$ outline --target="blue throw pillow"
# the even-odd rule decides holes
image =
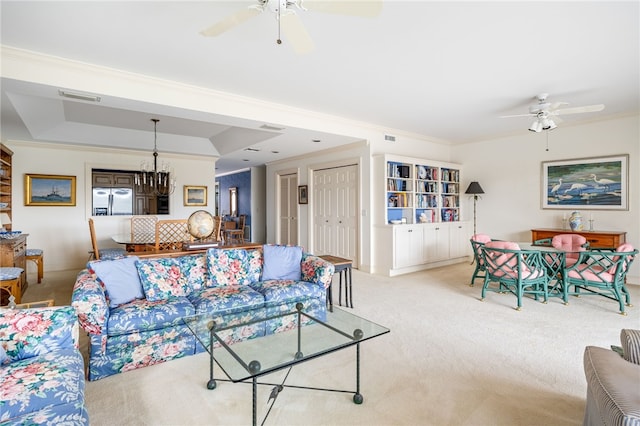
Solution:
[[[262,280],[301,280],[301,275],[302,247],[296,246],[272,245],[263,245],[263,267]]]
[[[5,364],[8,359],[8,357],[4,348],[1,343],[0,345],[0,365]]]
[[[90,263],[90,267],[105,286],[110,302],[110,307],[113,308],[136,299],[145,298],[135,262],[138,260],[138,256],[129,256],[115,260],[105,260]]]

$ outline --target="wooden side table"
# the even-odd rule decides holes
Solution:
[[[343,272],[345,279],[345,306],[353,308],[352,291],[352,260],[330,255],[318,256],[328,262],[333,264],[335,268],[335,273],[339,273],[339,303],[342,307],[342,278]],[[332,311],[333,306],[332,283],[328,290],[328,296],[330,308]]]

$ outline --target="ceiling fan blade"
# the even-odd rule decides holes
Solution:
[[[503,116],[498,117],[500,118],[504,118],[521,117],[534,117],[537,115],[534,113],[531,113],[527,114],[509,115]]]
[[[295,52],[299,54],[303,54],[311,52],[314,48],[314,44],[311,38],[297,14],[293,13],[280,16],[282,30]]]
[[[549,110],[552,111],[556,110],[562,106],[567,105],[569,105],[569,103],[559,101],[561,102],[555,102],[550,105]]]
[[[605,108],[604,104],[599,104],[595,105],[585,106],[579,107],[559,109],[552,112],[553,115],[563,115],[580,113],[593,112],[601,111]]]
[[[343,15],[367,17],[375,17],[379,15],[382,9],[382,0],[357,0],[353,1],[321,0],[305,0],[300,2],[301,6],[308,9],[322,12]]]
[[[217,36],[263,12],[258,8],[248,7],[250,8],[243,9],[228,17],[208,28],[200,32],[201,35],[209,37]]]

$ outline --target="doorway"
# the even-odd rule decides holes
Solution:
[[[279,197],[278,215],[279,219],[278,240],[278,244],[298,245],[298,217],[297,194],[298,177],[296,173],[278,175],[279,187],[280,192]]]
[[[314,253],[321,255],[327,254],[350,259],[354,268],[358,268],[358,213],[359,209],[358,204],[359,197],[358,190],[358,164],[349,165],[313,170],[313,241]]]

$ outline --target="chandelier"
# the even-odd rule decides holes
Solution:
[[[141,170],[135,174],[136,192],[150,195],[163,196],[169,195],[173,193],[175,189],[175,178],[170,163],[162,162],[160,168],[158,168],[157,132],[157,124],[160,119],[151,119],[154,123],[154,137],[153,164],[149,161],[142,161],[140,166]]]

